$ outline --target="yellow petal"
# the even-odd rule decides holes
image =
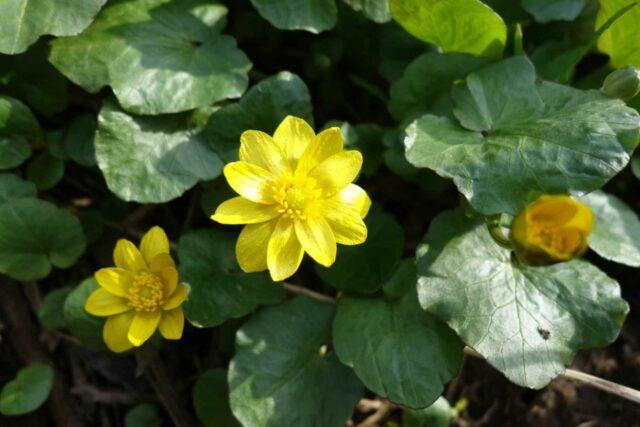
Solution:
[[[277,281],[283,280],[293,275],[300,266],[304,253],[301,245],[297,238],[292,220],[286,217],[281,217],[278,221],[269,241],[267,252],[267,261],[268,267],[272,280]]]
[[[296,235],[304,250],[315,260],[322,265],[329,267],[335,262],[337,248],[336,241],[330,226],[325,219],[318,215],[308,215],[305,220],[299,220],[295,221],[295,229]]]
[[[94,276],[99,285],[110,293],[124,298],[127,294],[128,289],[134,278],[134,274],[121,268],[104,268],[97,271]]]
[[[162,253],[155,256],[151,262],[149,266],[149,271],[153,273],[158,274],[166,267],[171,267],[175,268],[175,263],[170,254],[166,253]]]
[[[127,300],[121,297],[115,295],[102,288],[99,288],[94,291],[85,302],[85,310],[89,313],[96,316],[109,316],[122,313],[131,310],[127,303]]]
[[[285,156],[289,161],[292,167],[295,168],[297,162],[315,135],[314,131],[308,123],[303,119],[292,116],[287,116],[280,124],[274,133],[273,138],[281,148]]]
[[[269,204],[273,203],[273,188],[275,180],[275,176],[270,172],[263,168],[243,161],[228,163],[224,168],[224,174],[229,184],[237,193],[245,198],[258,203]]]
[[[347,187],[340,191],[335,198],[345,203],[354,210],[359,213],[362,218],[366,217],[372,203],[368,195],[362,188],[355,184],[349,184]]]
[[[251,224],[244,227],[239,235],[236,246],[236,256],[239,264],[242,270],[247,273],[254,272],[263,271],[267,269],[267,251],[269,240],[276,226],[277,221],[269,221],[259,224]]]
[[[565,227],[575,228],[581,231],[586,235],[588,235],[593,231],[595,220],[594,214],[593,213],[589,206],[580,202],[572,200],[576,207],[576,211],[573,217],[569,222],[565,224]]]
[[[174,340],[179,340],[182,336],[184,325],[184,314],[182,308],[180,307],[163,313],[159,325],[160,332],[165,339]]]
[[[264,222],[274,218],[279,215],[278,209],[278,205],[268,205],[256,203],[241,197],[236,197],[226,201],[219,205],[211,219],[222,224],[251,224]]]
[[[187,299],[188,293],[187,287],[183,284],[179,284],[171,296],[166,300],[162,306],[163,310],[171,310],[176,308],[180,306]]]
[[[362,155],[357,151],[345,151],[329,157],[312,170],[308,175],[310,179],[315,179],[322,190],[324,197],[328,197],[347,187],[357,176],[362,166]]]
[[[161,317],[162,312],[158,310],[159,311],[147,312],[142,311],[136,312],[127,335],[130,342],[135,346],[140,346],[151,337],[157,328]]]
[[[367,228],[360,214],[354,210],[344,202],[333,199],[321,200],[315,210],[324,217],[333,232],[336,242],[345,245],[355,245],[363,243],[367,237]]]
[[[142,238],[140,246],[140,251],[147,263],[150,264],[156,256],[162,253],[170,254],[169,240],[164,230],[158,226],[153,226]]]
[[[239,157],[241,161],[253,164],[273,173],[277,175],[282,173],[289,174],[291,172],[289,163],[285,157],[279,145],[274,141],[272,137],[263,132],[254,130],[247,130],[240,136],[241,144],[239,153]]]
[[[175,267],[169,266],[161,270],[158,274],[161,278],[164,285],[163,294],[165,296],[171,296],[175,291],[178,285],[178,272]]]
[[[142,255],[136,246],[131,242],[125,239],[119,239],[114,250],[114,261],[117,267],[136,273],[147,269],[147,265]]]
[[[134,347],[128,338],[128,331],[132,322],[135,312],[131,311],[110,317],[107,319],[103,329],[103,338],[108,348],[112,351],[120,353],[128,350]]]
[[[342,152],[343,148],[343,139],[340,129],[336,127],[332,127],[321,132],[312,140],[302,155],[298,163],[296,171],[296,176],[304,176],[312,169],[325,160],[333,155]]]

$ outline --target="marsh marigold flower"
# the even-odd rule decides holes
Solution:
[[[588,237],[593,230],[594,222],[594,215],[588,206],[565,195],[543,195],[534,202],[525,207],[515,218],[512,223],[510,237],[520,258],[526,262],[535,265],[547,264],[566,261],[581,256],[588,247]]]
[[[100,287],[91,294],[85,303],[85,310],[95,316],[107,317],[103,332],[104,341],[113,352],[122,352],[141,345],[151,337],[158,328],[163,338],[176,340],[181,338],[184,325],[184,314],[181,306],[187,296],[187,288],[179,283],[178,274],[173,260],[170,255],[169,242],[163,229],[157,226],[150,229],[144,236],[138,249],[131,241],[122,239],[117,242],[114,252],[115,267],[101,269],[95,273],[95,278]]]
[[[336,259],[337,244],[352,245],[363,243],[368,234],[363,220],[372,204],[365,191],[351,182],[357,177],[362,165],[362,155],[357,151],[344,151],[342,135],[338,128],[327,129],[316,135],[311,127],[302,119],[288,115],[278,127],[272,137],[264,132],[249,130],[242,134],[238,161],[227,164],[223,170],[229,185],[241,196],[222,202],[211,219],[224,224],[245,224],[236,244],[236,255],[240,266],[244,272],[256,272],[268,269],[274,281],[284,280],[296,272],[305,252],[323,266],[331,266]]]

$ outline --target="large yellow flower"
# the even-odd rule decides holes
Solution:
[[[510,237],[514,244],[516,251],[521,258],[531,264],[547,264],[565,261],[581,256],[588,249],[588,237],[594,226],[594,215],[588,206],[565,195],[543,195],[522,210],[512,221]]]
[[[115,268],[103,268],[95,273],[95,279],[101,287],[92,293],[86,301],[85,310],[95,316],[108,317],[103,330],[103,338],[109,349],[115,352],[122,352],[141,345],[159,328],[161,335],[167,339],[177,340],[181,338],[184,326],[184,314],[181,306],[187,296],[187,288],[179,283],[177,270],[169,252],[169,241],[163,229],[157,226],[150,229],[144,236],[138,249],[131,241],[123,239],[118,241],[114,251]]]
[[[246,224],[237,240],[236,253],[240,267],[246,272],[256,272],[268,269],[274,281],[284,280],[296,272],[305,252],[322,265],[331,266],[336,258],[336,244],[355,245],[366,241],[367,230],[363,220],[372,204],[365,191],[351,182],[357,177],[362,165],[362,155],[357,151],[343,151],[343,140],[339,128],[330,128],[316,135],[311,127],[302,119],[288,115],[278,127],[272,137],[264,132],[249,130],[241,134],[240,161],[227,164],[223,171],[229,184],[240,196],[226,201],[218,207],[211,219],[224,224]]]

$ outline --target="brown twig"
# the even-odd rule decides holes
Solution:
[[[298,294],[302,294],[313,298],[319,300],[331,303],[335,303],[336,301],[334,298],[311,290],[307,288],[302,287],[284,282],[282,284],[284,288],[290,292]]]
[[[369,416],[363,421],[356,425],[356,427],[376,427],[380,425],[382,421],[386,419],[391,413],[398,406],[386,400],[384,400],[373,414]]]
[[[196,425],[189,412],[185,410],[188,406],[184,404],[175,390],[164,366],[158,356],[156,350],[150,347],[142,347],[136,354],[139,366],[141,366],[158,397],[171,418],[175,427],[188,427]]]
[[[89,385],[79,385],[81,386],[76,386],[71,389],[71,393],[78,396],[87,401],[109,405],[132,405],[138,402],[139,400],[137,396],[118,390],[105,390]]]

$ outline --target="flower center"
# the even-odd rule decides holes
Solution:
[[[318,198],[320,194],[311,181],[298,182],[291,180],[283,182],[279,187],[274,188],[275,199],[280,205],[278,212],[293,219],[305,220],[308,206],[311,202]]]
[[[543,246],[550,249],[558,254],[564,254],[568,255],[574,252],[579,247],[581,239],[580,233],[574,229],[566,229],[552,225],[547,222],[534,222],[531,229],[532,235]]]
[[[138,311],[146,311],[151,312],[157,310],[161,304],[163,299],[163,283],[157,275],[146,272],[137,274],[134,280],[128,291],[128,305]]]

